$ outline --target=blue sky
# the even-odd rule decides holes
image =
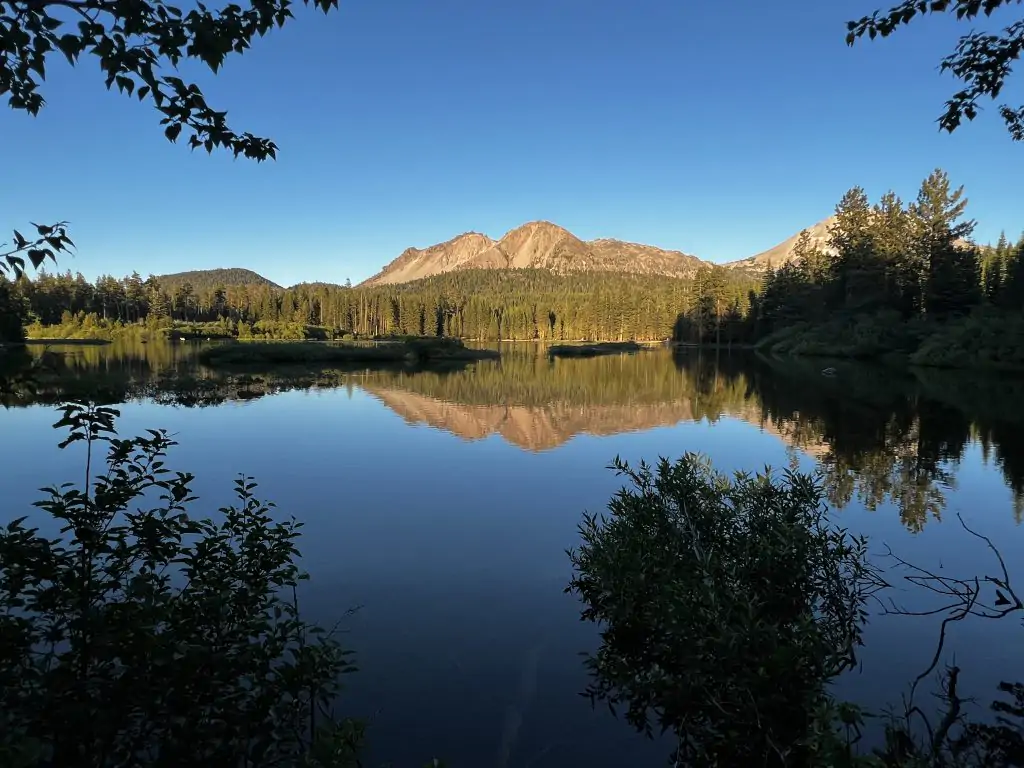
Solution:
[[[689,2],[666,0],[342,0],[341,10],[327,17],[300,7],[292,23],[257,42],[218,76],[196,72],[212,106],[228,110],[234,128],[273,137],[282,148],[278,162],[259,165],[224,154],[193,153],[164,139],[153,107],[104,90],[96,65],[87,56],[75,70],[54,58],[44,92],[49,103],[36,119],[7,109],[0,113],[4,230],[34,221],[70,220],[79,253],[59,265],[88,276],[238,266],[250,267],[285,285],[305,280],[360,281],[409,246],[422,247],[472,229],[496,237],[527,220],[550,219],[584,238],[614,237],[678,249],[717,261],[747,257],[828,216],[845,189],[860,184],[873,199],[890,188],[909,199],[930,169],[941,167],[966,188],[981,241],[1024,229],[1024,145],[1011,142],[993,108],[952,136],[939,133],[934,122],[956,83],[936,69],[962,29],[951,19],[931,17],[886,40],[846,48],[844,21],[874,11],[876,0],[745,0]]]

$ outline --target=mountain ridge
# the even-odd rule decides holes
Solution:
[[[364,287],[403,284],[450,272],[472,269],[545,269],[557,274],[577,272],[611,272],[672,277],[692,277],[701,266],[713,266],[757,274],[791,261],[800,231],[774,246],[751,257],[720,263],[713,262],[682,251],[607,237],[584,241],[565,228],[548,221],[534,220],[513,228],[496,240],[484,233],[471,229],[442,242],[420,248],[410,247],[357,286]],[[226,285],[264,284],[279,289],[284,287],[253,271],[243,268],[217,268],[156,276],[166,286],[176,286],[187,280],[197,285],[215,283]],[[807,228],[815,245],[828,251],[828,228],[834,220],[834,215]],[[321,283],[325,281],[303,281],[307,283]]]
[[[607,238],[584,241],[565,228],[548,221],[534,220],[512,229],[496,240],[480,232],[468,232],[443,242],[423,248],[409,248],[360,285],[365,286],[405,283],[448,272],[467,269],[512,268],[546,269],[558,274],[592,271],[608,271],[638,274],[662,274],[672,277],[690,277],[701,266],[708,263],[691,254],[659,247]]]
[[[836,222],[836,217],[833,215],[811,226],[799,231],[773,247],[747,258],[724,263],[720,265],[731,270],[745,270],[755,272],[762,272],[779,267],[794,260],[793,255],[796,244],[804,230],[810,235],[811,246],[830,253],[834,250],[829,243],[829,228]]]

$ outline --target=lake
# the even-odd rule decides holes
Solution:
[[[721,471],[795,468],[820,471],[838,524],[868,536],[880,564],[887,547],[912,563],[952,576],[999,575],[984,542],[966,533],[956,515],[997,544],[1010,568],[1019,571],[1024,490],[1024,380],[935,372],[895,371],[847,363],[764,360],[740,353],[655,350],[632,355],[550,361],[534,344],[503,345],[503,359],[448,372],[356,371],[300,376],[225,376],[203,369],[195,360],[198,345],[120,343],[108,346],[52,347],[37,390],[15,384],[0,412],[3,511],[0,520],[28,513],[40,487],[81,478],[81,453],[57,450],[55,402],[90,391],[121,404],[120,433],[166,427],[180,444],[170,452],[169,467],[196,473],[195,489],[210,512],[230,500],[231,482],[240,472],[256,477],[263,497],[307,524],[300,544],[311,581],[304,598],[308,618],[331,624],[353,605],[360,609],[343,624],[360,667],[340,704],[344,713],[370,715],[371,759],[416,767],[435,754],[455,768],[533,768],[662,765],[667,753],[577,694],[587,684],[579,653],[595,647],[596,629],[578,620],[578,603],[562,592],[572,574],[565,550],[578,544],[577,526],[584,511],[600,511],[623,482],[605,467],[617,455],[632,463],[693,451],[707,454]],[[894,703],[932,659],[939,619],[872,615],[860,669],[840,680],[840,693],[870,707]],[[976,696],[980,713],[993,697],[999,679],[1019,680],[1020,618],[999,621],[973,618],[951,627],[947,649],[961,667],[961,693]],[[923,589],[901,581],[896,598],[915,610],[934,603]],[[836,365],[835,376],[821,375],[824,365]]]

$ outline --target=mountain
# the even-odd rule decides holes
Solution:
[[[496,241],[481,233],[469,232],[442,243],[422,249],[410,248],[361,285],[374,285],[404,283],[452,271],[471,269],[536,268],[558,273],[608,271],[638,274],[661,274],[674,277],[691,276],[704,262],[691,255],[644,245],[609,239],[583,241],[564,228],[546,221],[534,221],[513,229]]]
[[[276,289],[282,287],[259,274],[251,270],[240,268],[217,268],[219,269],[196,270],[157,276],[157,278],[164,290],[170,292],[185,282],[189,282],[196,288],[223,286],[256,285],[266,285]]]
[[[794,260],[793,252],[800,235],[799,231],[786,240],[771,248],[754,256],[744,259],[726,263],[721,265],[729,269],[745,270],[751,272],[763,272],[770,268],[777,268],[783,264],[788,263]],[[829,244],[829,227],[835,222],[835,217],[831,217],[808,228],[812,244],[826,251],[831,251]]]

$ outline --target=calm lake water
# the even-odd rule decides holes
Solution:
[[[578,604],[562,592],[572,573],[564,550],[577,545],[581,512],[602,510],[622,481],[605,468],[616,454],[632,463],[696,451],[708,455],[720,470],[794,467],[822,472],[837,523],[868,536],[881,564],[886,546],[909,561],[951,576],[998,575],[997,563],[981,541],[964,532],[956,515],[997,544],[1012,571],[1020,572],[1024,481],[1024,381],[939,372],[903,373],[836,362],[836,376],[822,376],[820,362],[768,362],[747,356],[659,350],[634,355],[553,362],[531,345],[505,346],[503,359],[445,373],[391,371],[332,373],[300,379],[218,376],[195,363],[196,345],[151,345],[52,348],[59,370],[36,392],[9,392],[0,415],[1,520],[27,513],[39,487],[81,478],[81,455],[72,448],[58,452],[53,403],[87,390],[122,404],[121,434],[166,427],[179,440],[168,465],[197,474],[196,490],[211,512],[230,499],[231,481],[241,472],[257,478],[263,497],[307,523],[301,546],[312,581],[304,600],[309,617],[329,624],[357,604],[361,609],[343,624],[362,670],[350,677],[342,711],[371,716],[372,758],[416,767],[435,754],[456,768],[662,765],[667,752],[576,694],[587,684],[579,653],[595,647],[595,629],[578,621]],[[871,618],[861,670],[841,680],[841,694],[872,707],[896,702],[934,654],[938,620],[876,615]],[[1000,679],[1020,680],[1020,617],[973,619],[952,627],[948,649],[962,668],[961,688],[985,710]],[[902,581],[894,596],[909,608],[932,607],[928,593]]]

